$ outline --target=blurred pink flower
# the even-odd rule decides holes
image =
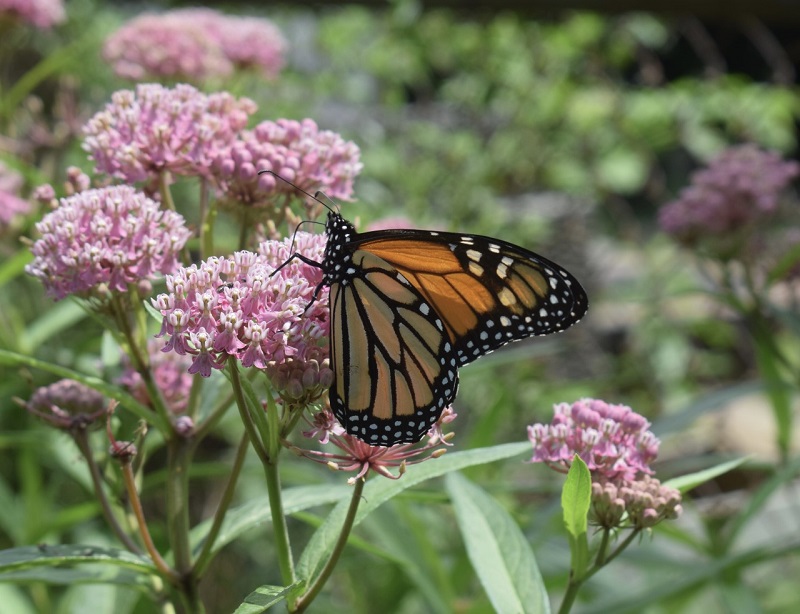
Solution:
[[[182,84],[170,89],[157,84],[140,84],[135,91],[123,90],[115,92],[106,108],[91,118],[84,128],[85,139],[83,146],[95,163],[96,171],[130,182],[154,180],[163,172],[189,176],[207,176],[212,161],[221,149],[226,148],[246,125],[250,115],[256,111],[256,103],[246,98],[237,99],[225,91],[207,95],[188,85]]]
[[[264,369],[272,378],[284,400],[310,402],[311,397],[318,398],[332,379],[328,367],[328,322],[327,289],[322,289],[314,302],[310,305],[315,290],[322,279],[322,271],[296,259],[273,275],[276,268],[290,257],[291,240],[262,242],[258,253],[240,251],[227,258],[211,258],[200,264],[181,269],[166,279],[168,292],[153,299],[153,305],[165,316],[159,336],[168,337],[164,350],[191,355],[193,359],[189,372],[209,376],[213,369],[222,369],[229,355],[239,360],[243,366]],[[294,244],[295,249],[315,261],[323,257],[325,236],[298,232]]]
[[[69,379],[63,379],[49,385],[37,388],[25,406],[28,411],[55,427],[70,431],[85,429],[104,420],[106,413],[106,401],[102,394],[77,381]]]
[[[188,8],[157,14],[144,14],[130,21],[110,36],[104,44],[103,54],[118,76],[134,80],[150,78],[167,78],[199,81],[231,74],[235,68],[258,67],[266,77],[276,77],[282,67],[286,43],[277,27],[267,19],[229,16],[207,8]]]
[[[26,272],[40,279],[49,295],[57,300],[69,295],[105,297],[106,291],[125,292],[130,284],[154,278],[157,274],[171,272],[177,265],[177,255],[191,235],[179,213],[160,209],[157,203],[127,185],[85,191],[60,200],[60,205],[35,225],[41,237],[31,247],[35,259],[26,266]]]
[[[48,29],[55,25],[64,21],[66,17],[62,0],[0,0],[0,18],[18,19],[41,29]]]
[[[778,153],[764,151],[753,145],[742,145],[727,149],[714,158],[706,168],[693,174],[691,185],[683,190],[679,198],[664,205],[659,213],[659,221],[662,229],[684,245],[691,246],[712,243],[715,250],[721,254],[741,248],[742,234],[752,233],[756,223],[770,218],[778,208],[780,194],[800,172],[800,165],[793,161],[783,161]]]
[[[31,206],[29,202],[19,197],[19,193],[24,183],[24,180],[21,174],[5,165],[1,160],[0,163],[0,226],[7,225],[17,216],[26,214],[30,212]]]
[[[565,403],[557,404],[554,408],[555,415],[550,425],[536,424],[528,427],[528,436],[535,450],[531,462],[542,462],[565,471],[570,467],[574,454],[578,454],[595,476],[601,476],[611,480],[632,481],[642,474],[652,474],[649,464],[656,458],[660,442],[648,429],[650,424],[645,418],[623,405],[608,404],[604,401],[586,398],[571,404]]]
[[[186,410],[192,384],[192,376],[187,372],[192,360],[188,357],[175,353],[165,353],[160,351],[160,344],[154,339],[148,345],[150,365],[156,387],[160,390],[169,410],[174,414],[180,414]],[[150,396],[140,373],[136,371],[128,358],[124,355],[122,363],[124,369],[117,381],[130,392],[132,396],[145,405],[151,405]]]
[[[275,24],[268,19],[255,17],[226,15],[207,8],[190,8],[173,11],[167,14],[185,22],[190,22],[204,29],[209,37],[220,47],[224,56],[239,69],[254,68],[260,69],[263,75],[270,78],[276,78],[283,66],[286,41]]]
[[[331,131],[321,131],[312,119],[300,121],[280,119],[275,122],[269,121],[262,122],[251,131],[243,131],[237,139],[218,151],[213,166],[213,172],[221,192],[228,204],[267,205],[279,194],[296,194],[292,186],[268,173],[259,175],[258,171],[272,171],[307,192],[323,191],[328,197],[351,200],[354,180],[361,170],[360,151],[356,144]]]

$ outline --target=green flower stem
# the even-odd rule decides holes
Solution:
[[[87,463],[95,492],[105,519],[112,530],[117,537],[129,551],[140,555],[142,551],[139,547],[131,538],[123,528],[117,519],[112,509],[109,501],[106,495],[102,478],[99,468],[96,463],[89,444],[86,430],[82,429],[76,429],[72,434],[76,444]]]
[[[605,557],[604,553],[607,548],[609,540],[609,533],[606,529],[603,534],[603,539],[594,565],[589,569],[585,575],[580,578],[575,578],[571,575],[568,585],[561,604],[558,611],[559,614],[566,614],[571,611],[577,596],[579,590],[585,581],[586,581],[625,550],[630,543],[640,534],[641,529],[635,528],[630,533],[608,557]]]
[[[355,482],[350,504],[340,534],[328,560],[324,567],[307,592],[298,599],[290,611],[296,614],[306,610],[322,589],[333,571],[345,547],[353,526],[357,511],[362,497],[365,481],[364,479],[360,479]]]
[[[287,525],[282,503],[282,495],[278,467],[279,449],[279,433],[276,427],[270,428],[277,418],[277,412],[273,402],[271,411],[265,412],[259,407],[251,408],[245,398],[237,363],[230,358],[228,365],[235,399],[249,439],[264,466],[274,532],[275,546],[283,581],[286,586],[294,583],[295,575]]]
[[[265,474],[269,498],[271,517],[273,525],[274,543],[284,586],[288,586],[295,583],[295,572],[289,537],[288,528],[282,502],[282,495],[277,455],[264,465]]]
[[[187,440],[174,436],[167,444],[167,457],[166,506],[169,538],[175,561],[175,566],[179,574],[184,577],[191,573],[192,567],[192,561],[189,534],[190,529],[188,492],[189,468],[194,448]]]
[[[214,211],[210,208],[209,195],[209,188],[208,181],[203,177],[200,182],[199,219],[200,258],[203,260],[214,253],[213,240],[213,225],[215,217]]]
[[[170,175],[168,171],[161,171],[158,176],[158,187],[161,198],[162,204],[164,208],[172,211],[176,211],[175,204],[169,186],[169,179]]]
[[[597,555],[595,559],[595,567],[602,567],[606,562],[606,553],[608,549],[608,545],[610,540],[610,536],[611,532],[609,528],[605,527],[607,528],[603,528],[602,534],[601,543],[598,549]]]
[[[166,562],[157,550],[149,532],[144,513],[135,483],[135,477],[131,467],[130,460],[121,460],[123,478],[131,506],[137,522],[139,532],[146,550],[154,564],[169,583],[175,586],[180,586],[180,577]]]
[[[233,400],[233,395],[231,394],[226,396],[223,400],[219,402],[215,408],[211,410],[207,417],[196,425],[194,431],[194,440],[198,443],[204,439],[208,435],[224,416],[230,407]]]
[[[194,568],[195,577],[200,578],[213,558],[212,554],[213,546],[221,528],[227,511],[232,503],[236,485],[245,459],[249,441],[246,435],[241,438],[230,472],[229,478],[219,504],[216,510],[212,524],[205,539],[203,546],[197,557]]]
[[[249,227],[250,222],[248,212],[246,208],[242,214],[240,231],[239,238],[239,250],[245,250],[247,247],[247,240],[250,228]]]
[[[263,464],[267,464],[269,459],[257,429],[248,410],[242,389],[240,377],[237,366],[233,358],[229,358],[228,363],[228,368],[231,378],[234,396],[245,430],[256,453]]]
[[[136,370],[140,375],[147,389],[150,402],[163,423],[171,427],[172,423],[170,416],[161,392],[153,378],[149,359],[144,345],[140,343],[135,330],[131,327],[128,315],[128,310],[120,303],[119,298],[115,296],[111,303],[114,313],[114,318],[118,328],[124,337],[129,355]],[[170,436],[172,432],[161,432],[166,437]],[[138,310],[143,311],[140,305]]]

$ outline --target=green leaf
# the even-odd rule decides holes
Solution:
[[[260,586],[247,596],[240,606],[235,610],[234,614],[259,614],[270,608],[271,606],[284,600],[285,598],[296,585],[296,584],[286,587],[267,585]]]
[[[446,478],[446,485],[456,513],[456,518],[471,562],[496,612],[548,613],[550,609],[546,590],[533,553],[524,535],[509,513],[486,492],[457,473],[451,473]]]
[[[569,535],[571,558],[571,567],[574,578],[582,578],[588,566],[589,560],[587,531],[588,525],[588,513],[591,501],[591,475],[586,465],[579,456],[575,454],[562,491],[562,504],[564,523]]]
[[[471,466],[483,464],[519,455],[530,450],[530,442],[522,442],[447,454],[437,459],[431,459],[421,464],[408,467],[406,472],[399,480],[392,480],[373,475],[364,488],[361,504],[356,515],[354,526],[383,503],[407,489],[429,479]],[[341,530],[350,502],[346,500],[339,503],[330,513],[323,524],[314,534],[302,554],[297,567],[298,578],[309,579],[315,577],[328,557]]]
[[[217,551],[240,536],[248,530],[271,522],[269,503],[267,497],[257,497],[242,505],[229,510],[225,517],[222,527],[214,544],[213,551]],[[310,508],[335,502],[347,497],[352,490],[350,486],[325,484],[317,486],[304,486],[285,489],[282,494],[284,513],[291,514]],[[197,555],[213,521],[209,518],[192,529],[190,539],[193,550]]]
[[[685,493],[699,485],[709,481],[718,476],[726,473],[741,465],[747,461],[750,457],[744,457],[737,459],[731,460],[703,470],[671,479],[663,483],[665,486],[669,486],[678,490],[682,493]]]
[[[0,551],[0,582],[21,582],[40,581],[52,584],[98,583],[123,585],[147,591],[152,590],[152,577],[158,573],[150,561],[121,549],[82,545],[42,545],[38,546],[27,546]]]

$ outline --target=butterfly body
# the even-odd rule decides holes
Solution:
[[[484,236],[419,230],[388,230],[360,233],[338,213],[330,211],[326,225],[327,243],[322,263],[306,261],[321,268],[324,274],[321,286],[330,286],[330,359],[335,378],[330,390],[331,409],[346,431],[370,444],[386,446],[419,441],[438,419],[445,407],[453,402],[458,388],[458,368],[514,340],[561,331],[578,321],[587,310],[587,296],[575,278],[553,262],[513,244]]]

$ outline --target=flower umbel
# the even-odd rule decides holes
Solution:
[[[130,182],[154,180],[162,173],[190,176],[205,176],[209,173],[211,162],[222,148],[228,146],[246,125],[249,117],[256,109],[255,103],[247,98],[237,99],[227,92],[222,92],[206,95],[189,85],[181,84],[172,89],[156,84],[141,84],[134,91],[122,90],[115,92],[106,108],[91,118],[84,128],[85,139],[83,146],[95,163],[96,171]]]
[[[125,292],[129,285],[154,278],[157,274],[171,272],[177,265],[177,255],[192,233],[185,227],[183,217],[174,212],[162,210],[157,203],[129,186],[117,186],[85,191],[61,200],[59,206],[35,225],[41,236],[31,248],[35,258],[26,268],[26,272],[40,279],[50,296],[58,300],[72,294],[83,297],[106,298],[106,291]]]
[[[769,220],[778,209],[781,193],[800,172],[800,164],[793,161],[783,161],[778,153],[764,151],[753,145],[741,145],[724,151],[711,161],[707,168],[693,174],[691,185],[683,190],[679,199],[665,204],[659,213],[660,226],[681,243],[690,247],[701,245],[711,249],[714,254],[725,257],[737,253],[757,225]]]
[[[609,404],[604,401],[586,398],[572,404],[562,403],[554,407],[555,415],[550,425],[536,424],[528,427],[528,436],[534,448],[533,462],[543,462],[565,471],[569,468],[574,454],[578,454],[593,473],[611,479],[633,480],[638,474],[652,474],[649,464],[656,457],[660,441],[648,429],[650,422],[626,406]]]
[[[75,380],[63,379],[47,386],[38,388],[25,405],[27,410],[57,428],[69,431],[83,430],[88,428],[92,425],[101,423],[106,413],[106,401],[102,394]]]
[[[330,381],[327,366],[328,307],[324,288],[312,305],[313,293],[322,279],[321,271],[296,259],[273,275],[276,268],[290,257],[291,240],[262,242],[258,253],[241,251],[228,258],[211,258],[200,264],[181,269],[166,278],[168,292],[155,297],[153,304],[165,316],[159,336],[167,336],[165,350],[193,356],[189,372],[209,376],[212,369],[221,369],[229,356],[241,362],[242,366],[263,369],[274,379],[278,392],[288,400],[302,399],[309,402],[324,391],[323,384]],[[326,237],[300,232],[295,237],[295,249],[314,260],[321,260]]]
[[[237,68],[258,68],[265,77],[276,77],[283,65],[286,43],[278,28],[270,21],[262,18],[229,16],[209,8],[192,8],[170,11],[160,14],[144,14],[131,20],[105,40],[103,55],[118,76],[134,80],[170,78],[197,81],[228,76]]]
[[[532,462],[543,462],[560,471],[567,471],[575,454],[580,456],[592,473],[592,516],[594,523],[607,529],[613,529],[626,523],[637,529],[649,528],[665,519],[675,518],[681,513],[680,493],[651,476],[653,472],[649,465],[656,457],[660,441],[648,430],[650,422],[626,406],[610,404],[604,401],[586,398],[571,404],[561,403],[554,407],[555,415],[550,425],[536,424],[528,427],[528,435],[534,449]]]
[[[243,131],[238,139],[219,151],[213,163],[213,173],[223,197],[228,205],[263,206],[274,205],[276,197],[297,192],[287,181],[291,182],[307,192],[323,191],[327,196],[344,200],[351,199],[354,179],[361,170],[360,151],[357,145],[351,141],[346,141],[337,133],[320,129],[312,119],[300,121],[280,119],[275,122],[264,121],[251,131]],[[271,174],[258,171],[272,171],[286,181],[278,180]]]
[[[21,20],[41,29],[48,29],[55,25],[64,21],[66,17],[62,0],[0,0],[0,18],[4,17]]]

